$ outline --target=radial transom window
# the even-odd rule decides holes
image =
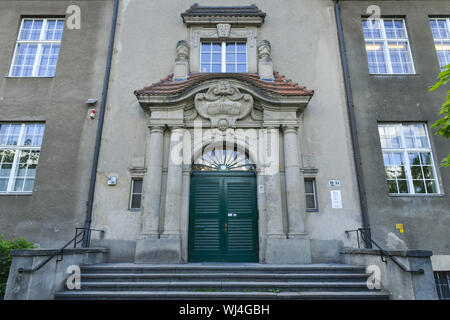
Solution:
[[[255,165],[250,162],[248,151],[239,149],[237,145],[227,146],[224,142],[224,146],[211,146],[209,145],[203,148],[202,153],[193,163],[193,170],[209,171],[231,171],[242,170],[247,171],[255,169]]]

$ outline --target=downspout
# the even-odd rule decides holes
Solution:
[[[109,44],[105,74],[103,85],[102,97],[99,115],[97,131],[96,136],[94,154],[90,182],[85,223],[85,227],[82,246],[86,248],[89,247],[90,239],[90,234],[89,230],[91,226],[93,205],[97,170],[101,142],[105,111],[109,85],[111,66],[115,35],[118,11],[119,4],[119,0],[115,0],[114,5],[111,29],[110,33]]]
[[[365,239],[365,244],[366,248],[372,248],[371,240],[370,227],[367,203],[360,156],[360,150],[357,132],[354,108],[349,75],[346,52],[343,34],[343,31],[340,12],[339,0],[334,0],[334,5],[337,25],[340,50],[346,94],[347,109],[349,118],[349,124],[350,128],[356,174],[361,210],[363,228],[368,231],[368,239]]]

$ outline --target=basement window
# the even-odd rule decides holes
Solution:
[[[139,210],[141,207],[142,189],[143,179],[141,178],[132,178],[131,183],[130,201],[129,205],[129,209],[132,210]]]
[[[450,272],[434,272],[435,282],[439,300],[450,300]]]
[[[304,180],[305,186],[306,206],[306,211],[309,212],[317,212],[318,210],[317,200],[316,185],[315,179],[312,178],[308,178]]]

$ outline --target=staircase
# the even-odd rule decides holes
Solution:
[[[81,290],[66,290],[55,295],[55,299],[185,299],[193,300],[200,299],[208,300],[217,299],[342,299],[350,300],[357,299],[389,299],[388,295],[378,290],[369,290],[366,285],[366,280],[369,275],[365,273],[365,268],[338,264],[284,265],[273,265],[250,263],[228,264],[213,264],[203,263],[172,265],[111,264],[81,266]]]

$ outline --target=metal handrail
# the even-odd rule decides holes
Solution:
[[[94,231],[103,233],[104,231],[105,230],[92,229],[80,228],[76,228],[75,231],[75,236],[61,248],[58,252],[53,254],[49,257],[36,266],[32,268],[19,268],[18,271],[20,273],[32,273],[39,270],[56,256],[60,256],[61,257],[57,259],[57,262],[62,261],[64,256],[64,249],[66,249],[73,241],[74,247],[75,249],[77,245],[77,244],[81,242],[83,239],[86,232],[86,230],[88,234],[88,238],[90,238],[91,232]],[[79,234],[79,230],[84,230],[80,233]],[[81,236],[83,236],[79,239],[77,239]]]
[[[366,233],[367,231],[370,235],[370,228],[358,228],[360,229],[352,230],[346,230],[345,233],[348,234],[352,232],[356,232],[357,236],[358,246],[359,249],[360,247],[359,238],[361,235],[361,239],[366,242],[368,241],[375,245],[380,251],[382,256],[385,256],[392,260],[399,268],[405,272],[423,274],[424,270],[420,268],[421,269],[410,269],[406,267],[401,263],[387,251],[384,249],[370,237],[367,237]]]

